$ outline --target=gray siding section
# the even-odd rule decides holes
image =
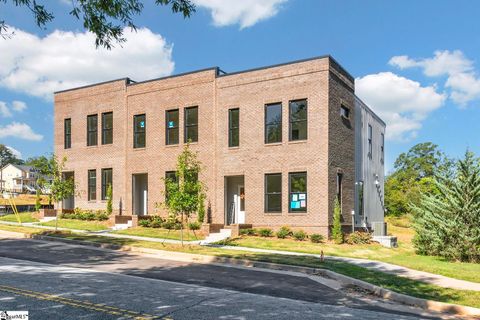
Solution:
[[[384,138],[386,126],[384,122],[366,105],[356,96],[355,103],[355,171],[355,179],[356,183],[355,194],[355,222],[356,227],[371,227],[373,222],[384,222],[384,150],[382,154],[382,142],[384,144]],[[369,125],[372,131],[371,154],[369,143]],[[362,199],[362,187],[363,189],[363,202]]]

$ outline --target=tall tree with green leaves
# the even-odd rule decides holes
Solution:
[[[187,142],[181,154],[178,155],[176,168],[177,180],[176,182],[171,179],[165,179],[165,201],[163,204],[174,218],[177,219],[180,217],[181,225],[181,241],[183,247],[183,238],[184,220],[189,218],[192,214],[198,211],[201,207],[201,203],[204,198],[204,192],[205,188],[202,182],[198,179],[202,166],[197,153],[190,150],[189,144]]]
[[[435,175],[434,181],[438,194],[423,193],[419,205],[411,205],[414,213],[414,228],[416,233],[413,242],[416,250],[419,254],[440,256],[450,260],[473,262],[480,262],[480,164],[479,159],[471,152],[467,151],[464,158],[456,162],[456,169],[453,174],[443,171]]]
[[[97,47],[102,46],[110,50],[114,42],[121,44],[127,40],[123,37],[123,31],[124,27],[129,27],[135,30],[137,27],[134,21],[134,16],[140,15],[144,8],[144,1],[140,0],[72,0],[69,14],[76,19],[81,21],[85,29],[95,34],[96,38],[95,43]],[[9,2],[18,7],[24,8],[33,14],[34,20],[38,27],[43,28],[54,19],[54,14],[47,8],[45,4],[49,4],[49,1],[33,0],[0,0],[0,6]],[[195,11],[195,6],[192,0],[154,0],[154,4],[158,6],[166,6],[171,8],[172,12],[182,14],[184,18],[190,17]],[[15,35],[9,34],[7,21],[0,19],[0,37],[8,38]]]
[[[437,193],[434,181],[434,174],[439,170],[445,171],[449,175],[449,171],[452,166],[452,161],[444,153],[439,150],[438,146],[430,142],[425,143],[420,143],[414,146],[407,152],[399,155],[394,164],[394,171],[387,176],[385,184],[385,205],[388,215],[400,216],[406,214],[411,214],[411,209],[410,204],[418,205],[420,200],[421,193]]]

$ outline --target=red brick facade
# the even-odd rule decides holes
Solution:
[[[137,83],[124,79],[55,93],[55,153],[68,158],[66,171],[73,171],[78,193],[75,198],[75,206],[87,209],[105,209],[106,203],[101,199],[101,168],[113,168],[113,204],[117,211],[121,200],[124,214],[132,214],[132,174],[148,173],[148,201],[147,210],[149,214],[166,214],[154,204],[163,201],[163,193],[165,172],[174,170],[177,156],[184,147],[184,108],[198,105],[198,142],[191,144],[191,148],[198,152],[204,168],[199,178],[206,184],[212,223],[225,224],[225,176],[243,176],[245,189],[245,223],[258,227],[278,228],[285,225],[311,232],[327,234],[332,220],[333,203],[337,190],[337,172],[343,173],[342,208],[345,225],[349,225],[354,204],[355,152],[354,115],[354,79],[329,56],[232,74],[220,74],[217,68]],[[308,139],[300,141],[289,141],[289,100],[308,99]],[[290,172],[307,172],[307,213],[289,213],[289,176]],[[269,173],[282,173],[282,213],[264,213],[264,175]],[[264,107],[267,103],[282,103],[282,142],[270,144],[264,142],[265,119]],[[240,147],[228,147],[228,110],[232,108],[240,108]],[[170,109],[179,109],[179,145],[166,145],[166,112]],[[133,149],[133,115],[146,114],[146,148]],[[101,145],[101,113],[113,111],[113,144]],[[86,119],[89,114],[98,114],[98,146],[86,146]],[[97,170],[97,201],[87,201],[87,171],[93,169]],[[72,147],[64,150],[64,121],[67,117],[72,119]],[[341,104],[350,109],[350,119],[346,120],[340,116]]]

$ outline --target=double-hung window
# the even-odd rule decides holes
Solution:
[[[303,140],[307,140],[307,129],[308,125],[307,118],[307,99],[300,100],[290,101],[289,106],[289,116],[290,126],[289,139],[290,141]]]
[[[98,115],[94,114],[96,115],[88,115],[87,118],[87,146],[95,146],[97,145],[98,133]]]
[[[178,108],[173,110],[167,110],[166,113],[166,145],[171,145],[178,144],[179,142],[179,112]]]
[[[112,176],[112,169],[110,168],[106,168],[108,169],[103,169],[101,170],[102,178],[101,176],[102,182],[101,180],[102,184],[101,194],[102,200],[107,200],[107,193],[108,187],[110,184],[111,186],[113,181]]]
[[[64,148],[67,149],[71,148],[71,118],[69,118],[64,120]]]
[[[134,130],[133,139],[134,139],[133,143],[133,147],[136,148],[144,148],[146,145],[146,118],[145,114],[142,114],[138,115],[134,115],[134,122],[133,126]]]
[[[239,111],[238,107],[233,109],[229,109],[228,130],[228,143],[229,147],[238,147],[239,145]]]
[[[271,174],[265,174],[265,213],[278,213],[282,212],[282,177],[281,173],[275,173]]]
[[[307,172],[296,172],[294,173],[289,173],[289,212],[295,213],[298,212],[307,212]]]
[[[105,112],[107,113],[102,113],[102,143],[103,145],[108,144],[112,144],[113,142],[113,112]]]
[[[271,104],[265,105],[265,144],[271,143],[282,142],[282,107],[281,103]]]
[[[88,170],[88,199],[89,201],[93,201],[96,200],[96,170],[94,169],[92,170]]]
[[[184,124],[185,128],[184,133],[184,141],[185,143],[190,142],[197,142],[198,140],[198,107],[196,106],[194,107],[188,107],[184,109]]]

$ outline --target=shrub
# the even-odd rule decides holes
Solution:
[[[107,191],[107,195],[106,193],[107,199],[106,212],[107,216],[111,215],[113,210],[112,208],[113,194],[112,189],[112,185],[110,184],[108,184]]]
[[[35,211],[37,211],[38,212],[41,208],[41,204],[40,191],[37,187],[36,193],[35,206]]]
[[[307,238],[307,234],[304,231],[300,230],[293,233],[293,235],[294,239],[298,241],[302,241],[306,239]]]
[[[199,197],[199,202],[198,206],[197,219],[199,223],[203,223],[205,218],[205,203],[204,205],[205,196],[202,192]]]
[[[240,235],[247,235],[252,236],[256,235],[256,233],[255,229],[249,228],[245,229],[240,229]]]
[[[189,223],[188,224],[188,229],[193,230],[191,231],[199,230],[201,226],[200,223],[201,222],[191,222]]]
[[[273,231],[271,229],[265,228],[261,228],[263,229],[259,229],[258,232],[259,236],[264,237],[271,237],[273,235]]]
[[[371,241],[372,236],[370,233],[366,232],[361,232],[357,231],[350,234],[346,237],[346,242],[349,244],[369,244]]]
[[[311,242],[314,243],[320,243],[324,241],[324,236],[320,234],[311,234],[310,237]]]
[[[334,207],[333,223],[332,234],[332,238],[336,244],[340,244],[344,242],[344,236],[341,227],[341,209],[340,204],[338,198],[335,198]]]
[[[139,220],[138,224],[142,227],[150,227],[150,220],[146,219],[141,219],[143,220]]]
[[[283,226],[278,230],[276,234],[277,238],[284,239],[292,235],[292,232],[290,228],[286,226]]]
[[[85,220],[90,221],[103,221],[108,220],[109,216],[103,211],[100,210],[96,211],[88,210],[84,211],[78,208],[75,208],[73,213],[66,213],[62,214],[62,218],[65,219]]]
[[[150,221],[150,222],[149,226],[153,228],[161,228],[165,220],[158,216],[154,216]]]

